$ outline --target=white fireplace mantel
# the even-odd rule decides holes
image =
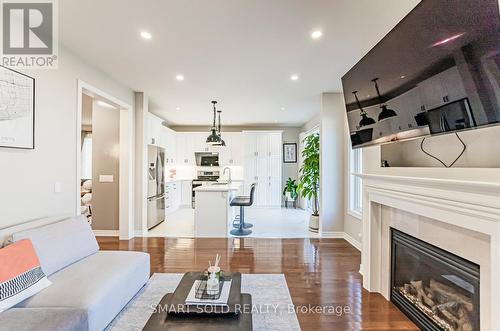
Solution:
[[[490,242],[490,273],[487,277],[491,280],[500,278],[500,183],[494,183],[433,178],[411,177],[367,174],[357,174],[363,181],[363,234],[361,270],[363,277],[363,286],[371,292],[378,292],[389,300],[388,286],[382,282],[387,280],[388,271],[382,261],[390,250],[386,242],[382,242],[382,237],[387,229],[382,227],[382,206],[386,206],[424,217],[489,236]],[[485,309],[486,314],[482,315],[481,330],[490,330],[490,325],[495,325],[494,316],[500,315],[500,283],[492,281],[487,290],[490,294],[487,302],[482,301],[482,305],[489,305],[489,309]]]

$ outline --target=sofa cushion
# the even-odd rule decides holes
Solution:
[[[141,252],[117,251],[100,251],[48,277],[53,283],[50,287],[16,306],[29,308],[48,307],[67,307],[85,310],[87,315],[89,330],[103,330],[146,283],[149,278],[150,266],[149,255]]]
[[[33,247],[31,241],[26,239],[12,244],[4,248],[0,249],[0,312],[4,311],[31,296],[41,291],[51,284],[41,269],[39,260]]]
[[[50,276],[57,271],[77,261],[98,251],[99,247],[95,237],[89,225],[83,216],[76,216],[59,222],[15,233],[12,236],[12,240],[16,242],[23,239],[29,239],[31,240],[40,260],[41,266],[46,275]]]
[[[86,331],[88,328],[86,317],[86,313],[82,310],[67,308],[12,308],[0,314],[0,331],[31,331],[35,329],[39,331]]]

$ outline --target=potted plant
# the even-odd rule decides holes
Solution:
[[[285,196],[285,207],[289,201],[295,202],[298,196],[297,190],[298,186],[296,183],[296,180],[292,180],[291,178],[288,178],[283,191],[283,195]]]
[[[312,201],[312,214],[310,218],[309,229],[314,232],[318,232],[319,228],[319,201],[318,201],[320,177],[320,139],[319,134],[313,134],[308,136],[304,139],[305,147],[303,151],[302,150],[303,164],[299,171],[300,173],[298,189],[302,197]]]

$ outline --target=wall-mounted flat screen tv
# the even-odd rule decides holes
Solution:
[[[342,77],[343,89],[352,144],[354,148],[395,141],[471,129],[500,123],[500,20],[498,0],[423,0],[360,61]]]

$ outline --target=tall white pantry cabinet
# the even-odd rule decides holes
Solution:
[[[245,184],[245,194],[249,194],[252,183],[256,183],[255,199],[254,206],[264,206],[281,207],[282,171],[282,131],[243,131],[245,154],[244,168]]]

